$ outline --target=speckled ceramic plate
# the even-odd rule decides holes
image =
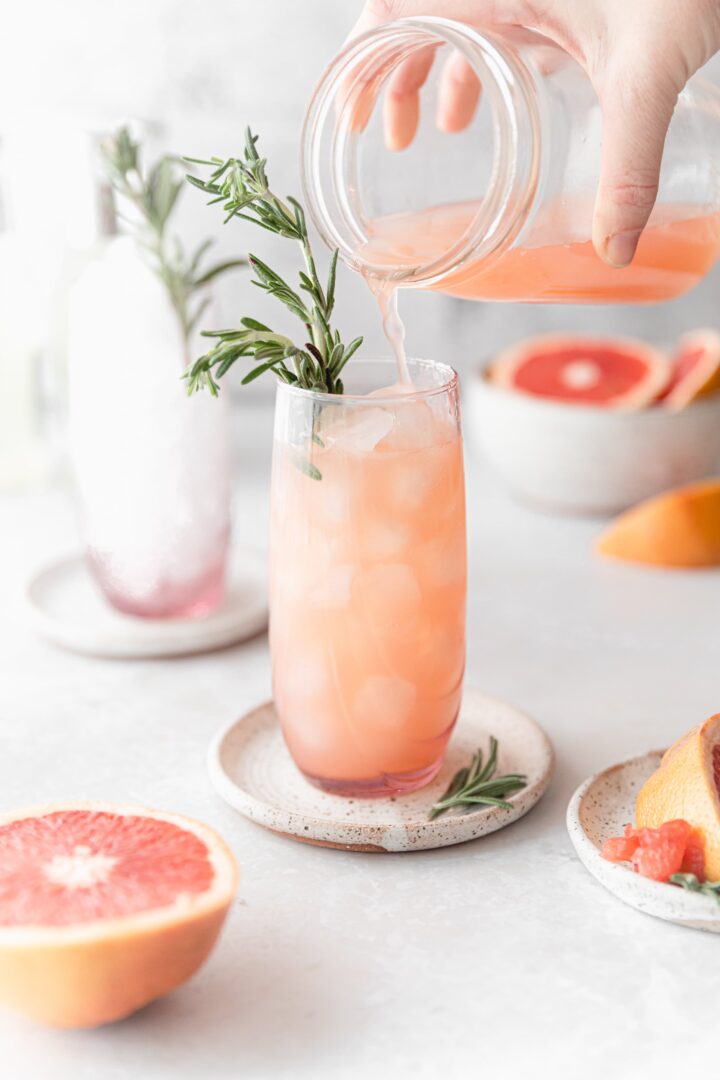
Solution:
[[[38,571],[26,587],[26,609],[29,622],[36,632],[53,643],[86,655],[125,659],[176,656],[208,651],[246,639],[265,629],[267,625],[267,589],[265,559],[259,552],[235,548],[231,562],[225,599],[219,607],[206,617],[194,619],[146,619],[129,616],[115,610],[107,602],[88,572],[84,559],[77,555],[56,562]]]
[[[471,840],[504,827],[529,812],[547,788],[553,769],[553,751],[547,735],[533,720],[504,703],[471,690],[466,690],[459,720],[442,769],[433,782],[421,790],[401,797],[355,800],[325,794],[308,783],[293,764],[283,740],[273,702],[265,703],[220,732],[209,748],[208,765],[212,785],[227,802],[250,820],[282,835],[321,846],[372,852],[399,852],[438,848]],[[491,734],[499,740],[498,773],[519,772],[528,776],[528,786],[510,797],[511,810],[487,806],[470,811],[452,810],[430,823],[427,813],[446,789],[454,773],[467,762],[478,747],[487,748]]]
[[[604,770],[583,783],[571,799],[567,813],[567,824],[571,839],[579,858],[594,877],[618,898],[641,912],[688,927],[720,933],[720,906],[713,898],[687,892],[679,887],[654,881],[637,875],[626,865],[609,863],[600,856],[599,849],[608,837],[621,834],[625,824],[635,821],[635,799],[643,783],[659,765],[662,751],[654,751]]]

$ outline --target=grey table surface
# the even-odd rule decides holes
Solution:
[[[573,854],[563,821],[567,801],[580,780],[606,765],[668,742],[720,707],[720,573],[663,573],[600,562],[590,551],[600,522],[543,515],[513,502],[468,452],[470,575],[468,683],[526,709],[546,727],[557,750],[557,774],[549,793],[527,818],[494,835],[455,848],[411,855],[365,855],[307,847],[265,832],[241,818],[213,794],[203,758],[214,731],[269,694],[269,660],[266,637],[215,654],[169,661],[113,662],[76,657],[39,640],[22,624],[22,584],[34,566],[77,546],[69,499],[61,491],[0,500],[0,810],[67,797],[131,801],[187,812],[216,826],[235,850],[243,872],[240,890],[221,941],[206,967],[187,986],[122,1023],[97,1031],[56,1032],[0,1012],[1,1075],[9,1080],[160,1080],[398,1076],[457,1077],[495,1071],[523,1077],[552,1068],[556,1075],[666,1075],[715,1061],[719,939],[656,921],[626,908],[591,879]],[[238,541],[262,547],[266,538],[270,409],[262,404],[237,416],[239,470],[235,520]]]

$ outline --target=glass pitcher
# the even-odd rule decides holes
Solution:
[[[601,106],[584,70],[558,46],[537,33],[519,28],[481,30],[441,18],[421,17],[385,24],[352,41],[328,66],[310,102],[303,135],[302,166],[306,200],[320,233],[348,264],[370,278],[393,280],[398,286],[430,288],[466,299],[577,303],[657,302],[681,295],[705,276],[720,251],[720,91],[695,77],[682,92],[668,133],[657,203],[630,267],[613,269],[598,257],[591,244],[592,209],[600,172]],[[399,65],[422,50],[433,50],[435,60],[421,93],[418,129],[410,145],[400,152],[385,148],[381,110],[389,78]],[[445,134],[435,124],[438,85],[446,56],[461,53],[482,87],[472,119],[462,131]]]

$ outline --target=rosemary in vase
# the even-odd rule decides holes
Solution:
[[[106,171],[114,189],[135,210],[131,219],[123,218],[136,239],[148,253],[150,265],[165,286],[180,325],[183,341],[187,345],[208,304],[207,285],[224,272],[247,264],[246,260],[237,258],[206,265],[205,260],[213,241],[205,240],[191,253],[186,253],[178,237],[169,233],[169,223],[184,185],[179,159],[169,155],[161,156],[145,173],[141,163],[141,145],[131,137],[127,128],[123,127],[102,142],[101,149]]]
[[[320,280],[303,208],[294,197],[279,198],[270,186],[266,169],[266,160],[260,157],[257,148],[258,137],[247,128],[243,155],[238,158],[184,159],[211,170],[207,178],[188,175],[189,182],[212,197],[208,204],[221,204],[227,222],[236,217],[253,223],[274,234],[297,242],[301,251],[304,268],[300,270],[298,287],[293,288],[275,271],[255,255],[249,255],[248,260],[256,275],[253,284],[279,300],[304,326],[303,340],[299,343],[253,318],[242,317],[238,328],[203,332],[206,337],[216,339],[216,343],[189,367],[185,374],[189,394],[205,386],[215,396],[219,391],[218,382],[239,359],[248,357],[258,361],[241,381],[245,385],[268,371],[287,383],[314,391],[333,394],[343,394],[342,370],[362,343],[362,337],[356,337],[346,345],[331,320],[334,307],[338,251],[333,251],[325,283]]]

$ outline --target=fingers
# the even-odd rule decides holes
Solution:
[[[464,130],[472,120],[479,100],[481,89],[479,80],[473,68],[464,56],[457,49],[446,59],[439,86],[436,120],[437,125],[443,132],[452,133]]]
[[[536,11],[538,3],[528,4],[527,0],[440,0],[366,0],[361,14],[349,37],[354,37],[383,23],[411,16],[436,16],[440,14],[446,18],[470,24],[514,23],[529,24],[531,11]]]
[[[399,151],[404,149],[413,141],[419,121],[420,103],[419,91],[426,80],[433,63],[436,47],[429,46],[419,50],[398,66],[389,79],[383,105],[383,115],[385,142],[387,149]]]
[[[627,266],[634,256],[641,233],[647,222],[656,200],[664,142],[678,94],[672,83],[658,85],[656,76],[627,78],[627,73],[633,69],[627,65],[622,68],[626,78],[609,80],[600,95],[603,115],[603,138],[600,181],[596,198],[593,227],[593,243],[598,254],[608,263],[617,267]]]
[[[420,50],[401,64],[389,80],[383,108],[385,143],[389,150],[403,150],[412,142],[418,127],[420,108],[420,90],[426,81],[435,57],[436,46],[429,46]],[[481,92],[480,82],[471,65],[461,53],[455,49],[445,63],[440,82],[436,119],[438,127],[448,133],[459,132],[466,128],[474,115]]]

